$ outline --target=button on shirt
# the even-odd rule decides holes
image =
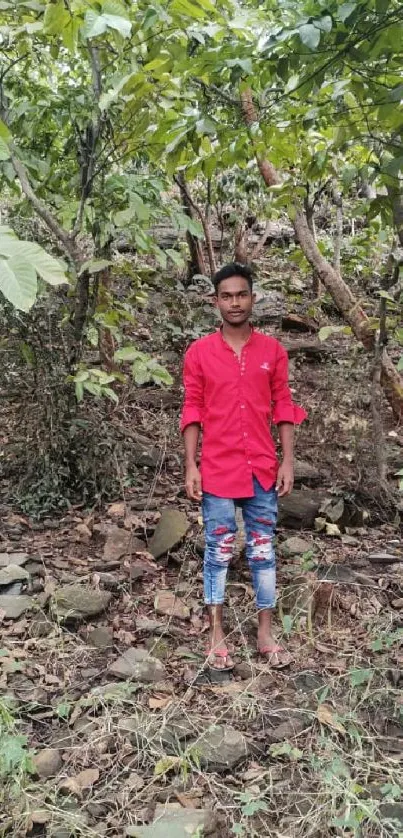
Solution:
[[[253,474],[266,491],[275,483],[279,466],[273,439],[270,432],[270,424],[286,423],[299,424],[307,417],[305,410],[293,404],[288,382],[288,357],[286,351],[276,339],[253,330],[239,357],[224,339],[221,330],[194,342],[186,352],[184,363],[184,380],[185,396],[181,419],[181,431],[193,423],[199,423],[203,430],[201,461],[202,486],[204,491],[220,497],[241,498],[253,496]]]

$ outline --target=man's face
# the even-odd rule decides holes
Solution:
[[[233,326],[240,326],[249,320],[251,313],[255,296],[251,291],[248,281],[243,277],[237,275],[221,281],[218,287],[217,295],[214,299],[216,307],[219,309],[223,321]]]

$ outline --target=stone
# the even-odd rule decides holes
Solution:
[[[305,626],[313,617],[319,606],[329,602],[333,587],[333,582],[325,580],[320,581],[315,574],[307,572],[303,575],[295,576],[288,584],[284,586],[281,592],[280,603],[280,608],[283,613],[291,614],[293,618],[300,627]]]
[[[25,581],[29,579],[29,574],[27,570],[23,567],[18,565],[10,564],[5,567],[0,569],[0,586],[7,586],[20,581]]]
[[[207,836],[216,833],[218,822],[217,816],[211,810],[205,809],[199,809],[183,808],[181,807],[177,810],[169,810],[164,814],[160,814],[153,824],[142,826],[128,826],[125,833],[129,838],[171,838],[190,838],[202,835]]]
[[[86,585],[67,585],[56,589],[52,597],[51,604],[52,612],[60,619],[67,619],[76,620],[88,618],[97,615],[106,609],[111,599],[111,593],[106,591],[96,590]]]
[[[190,615],[190,611],[180,598],[176,597],[174,593],[170,591],[158,591],[154,601],[154,607],[157,613],[170,617],[175,617],[179,619],[189,619]]]
[[[122,679],[133,679],[142,683],[151,683],[163,680],[165,676],[165,669],[163,665],[160,661],[149,654],[148,650],[140,648],[130,648],[112,663],[109,668],[109,674]]]
[[[139,774],[135,772],[131,772],[129,776],[126,781],[125,785],[129,787],[133,791],[139,791],[144,787],[145,783],[143,779]]]
[[[402,609],[403,607],[403,598],[392,599],[392,606],[397,609]]]
[[[385,552],[379,552],[377,553],[370,553],[367,557],[370,562],[374,564],[391,564],[398,563],[403,561],[403,556],[398,555]]]
[[[156,559],[167,553],[181,541],[186,534],[191,524],[184,513],[177,509],[171,509],[169,508],[162,511],[161,516],[149,545],[149,550]]]
[[[164,623],[144,617],[137,617],[136,620],[136,630],[151,634],[156,633],[160,633],[164,631],[166,627]]]
[[[113,647],[113,635],[111,631],[105,626],[99,626],[89,632],[87,637],[88,643],[96,648],[101,649],[107,649]]]
[[[319,327],[315,321],[311,318],[293,313],[290,313],[283,316],[281,322],[281,327],[283,331],[295,331],[301,333],[317,332]]]
[[[253,675],[253,670],[251,666],[248,662],[244,661],[236,664],[234,670],[234,675],[244,680],[249,680]]]
[[[2,594],[10,596],[20,596],[22,592],[23,588],[23,582],[15,582],[2,588]],[[30,586],[30,592],[32,595],[32,586]]]
[[[119,527],[116,525],[110,525],[107,530],[106,540],[103,552],[103,557],[106,562],[116,561],[127,555],[130,555],[135,552],[142,552],[147,550],[144,542],[132,535],[130,531]]]
[[[401,829],[403,829],[403,802],[386,802],[380,804],[380,816],[382,822],[389,821],[395,822],[398,826],[399,830],[399,835]]]
[[[312,529],[321,504],[324,496],[314,490],[306,489],[303,490],[294,490],[288,497],[280,498],[279,505],[278,525],[291,529]]]
[[[1,552],[0,555],[0,568],[6,567],[10,565],[22,566],[28,562],[29,558],[29,554],[22,552],[15,552],[11,553]]]
[[[36,561],[31,561],[26,563],[25,568],[31,577],[38,576],[45,577],[45,569],[44,565],[40,562]]]
[[[40,751],[33,759],[33,761],[35,772],[41,779],[45,779],[56,776],[62,765],[62,761],[59,749],[53,749],[47,748]]]
[[[290,739],[292,739],[303,731],[307,726],[307,720],[304,718],[300,718],[294,717],[281,723],[272,729],[267,729],[266,733],[267,739],[270,743],[281,742]]]
[[[229,770],[248,757],[250,751],[248,743],[245,737],[233,727],[225,725],[213,725],[198,737],[194,744],[201,767],[207,770],[221,772]]]
[[[314,545],[306,540],[298,536],[294,536],[289,538],[281,544],[280,549],[282,553],[286,556],[292,557],[297,556],[302,556],[308,552],[312,551]]]
[[[7,619],[17,619],[23,615],[26,611],[31,610],[34,606],[33,600],[28,596],[14,596],[4,594],[6,595],[0,595],[0,613],[4,613],[4,617]]]
[[[54,623],[49,620],[44,614],[39,613],[35,615],[30,619],[28,629],[28,633],[30,637],[38,639],[48,636],[54,629]]]
[[[310,486],[317,485],[321,482],[321,474],[318,469],[307,461],[295,458],[294,463],[294,479],[296,487],[298,487],[302,484]]]

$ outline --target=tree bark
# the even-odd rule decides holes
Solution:
[[[369,318],[362,307],[340,275],[325,258],[321,253],[309,229],[305,212],[297,204],[293,223],[297,238],[306,258],[317,273],[320,280],[329,292],[346,322],[350,325],[355,336],[364,346],[367,350],[373,352],[375,343],[374,333],[370,326]],[[382,354],[381,365],[381,382],[388,400],[397,419],[403,419],[403,378],[398,372],[384,349]],[[257,115],[250,88],[241,93],[241,103],[245,124],[249,128],[258,121]],[[261,158],[255,151],[258,167],[267,186],[270,187],[279,183],[280,179],[276,170],[270,162]],[[403,199],[401,203],[402,221],[402,236],[403,234]]]
[[[394,188],[389,187],[388,190],[388,195],[391,201],[394,226],[398,237],[400,246],[403,247],[403,193],[402,189]]]
[[[206,275],[206,266],[201,243],[199,239],[188,230],[186,235],[190,256],[190,261],[188,269],[188,278],[190,281],[195,274]],[[190,196],[186,184],[184,175],[181,171],[175,179],[179,188],[185,213],[190,219],[194,220],[195,215],[191,200],[189,200]]]

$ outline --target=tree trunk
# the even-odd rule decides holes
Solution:
[[[319,278],[332,297],[342,315],[351,327],[354,334],[363,344],[366,349],[373,352],[375,343],[374,333],[370,326],[370,321],[362,307],[340,275],[325,258],[321,253],[309,229],[305,212],[297,204],[293,223],[297,238],[306,258],[317,273]],[[403,419],[403,380],[384,349],[381,362],[382,366],[381,382],[394,413],[398,419]],[[245,124],[250,127],[257,122],[257,116],[251,92],[249,88],[241,93],[241,101]],[[255,151],[258,166],[266,185],[270,187],[280,182],[279,176],[274,166],[270,162],[259,157]],[[401,219],[401,228],[403,237],[403,199],[400,205],[402,214]]]
[[[246,265],[247,259],[247,247],[248,231],[246,226],[243,221],[238,221],[235,227],[234,256],[235,261]]]
[[[76,365],[79,361],[81,356],[84,330],[87,320],[89,301],[90,275],[87,270],[78,277],[76,289],[74,313],[73,328],[73,346],[71,356],[71,364]]]
[[[389,187],[388,192],[389,199],[391,200],[394,225],[399,241],[400,246],[403,247],[403,192],[401,189]]]
[[[207,271],[201,241],[189,231],[186,231],[186,237],[189,249],[190,257],[188,268],[188,278],[189,282],[195,274],[206,275]],[[195,220],[195,214],[186,185],[184,174],[181,171],[176,178],[176,182],[179,187],[185,213],[190,219]]]

